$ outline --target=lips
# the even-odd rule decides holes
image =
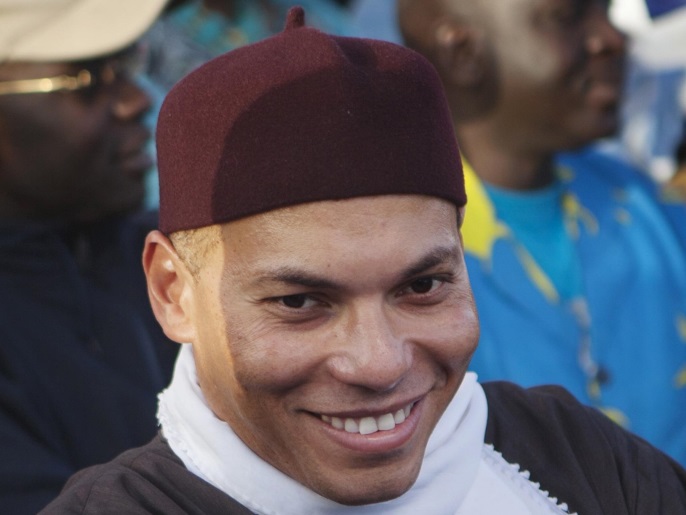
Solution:
[[[582,89],[585,93],[591,104],[600,108],[604,108],[618,104],[621,98],[623,87],[624,76],[622,62],[620,61],[614,61],[598,60],[582,80]]]
[[[154,166],[155,162],[150,153],[147,149],[143,148],[136,152],[122,157],[120,160],[120,165],[127,175],[133,177],[138,177],[149,170]]]
[[[124,140],[120,146],[117,155],[117,159],[121,168],[129,175],[134,176],[138,176],[147,171],[155,164],[148,145],[152,134],[144,127],[140,127],[126,135],[130,136]]]
[[[383,414],[376,416],[367,416],[358,418],[348,417],[339,417],[320,414],[321,421],[322,420],[336,429],[345,431],[349,433],[358,433],[362,435],[366,435],[375,433],[379,431],[389,431],[393,429],[398,425],[403,423],[410,414],[415,403],[413,402],[403,408],[396,411]]]

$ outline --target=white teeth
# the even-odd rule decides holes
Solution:
[[[394,418],[393,414],[390,413],[383,415],[376,420],[377,425],[379,430],[390,430],[394,428],[396,424]]]
[[[321,419],[335,428],[341,430],[351,433],[358,433],[364,435],[372,434],[378,431],[386,431],[394,429],[396,425],[403,423],[411,411],[413,404],[411,404],[393,413],[389,413],[376,417],[367,416],[359,419],[349,418],[332,417],[327,415],[321,415]]]
[[[379,428],[378,428],[376,420],[372,417],[365,417],[360,420],[359,427],[359,433],[363,435],[370,434],[377,432]]]
[[[354,419],[350,418],[346,418],[344,423],[345,431],[351,433],[357,433],[359,432],[359,428],[358,424]]]

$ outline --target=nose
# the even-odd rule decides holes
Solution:
[[[626,36],[612,24],[609,18],[607,8],[602,2],[594,4],[592,13],[586,38],[586,46],[588,51],[591,55],[595,55],[607,53],[625,55],[627,41]]]
[[[369,303],[351,312],[338,335],[340,349],[329,360],[329,372],[338,380],[344,383],[361,387],[378,392],[390,391],[400,383],[412,366],[413,358],[411,345],[402,335],[396,334],[391,318],[382,305],[373,305]]]
[[[126,77],[118,86],[117,95],[112,106],[112,112],[117,119],[124,121],[134,120],[140,118],[152,108],[152,100],[150,96],[140,84],[133,78]]]

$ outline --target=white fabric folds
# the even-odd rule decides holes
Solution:
[[[509,464],[490,447],[483,444],[487,415],[486,397],[474,373],[467,373],[457,393],[431,435],[418,479],[409,491],[394,500],[366,506],[345,506],[324,498],[287,476],[258,457],[239,439],[227,424],[216,417],[207,404],[198,385],[191,345],[184,345],[178,358],[172,383],[159,397],[158,419],[171,448],[190,471],[230,496],[254,512],[265,515],[300,515],[304,513],[335,515],[356,514],[365,515],[430,513],[439,515],[491,513],[526,514],[544,514],[567,513],[564,505],[559,506],[514,466]]]

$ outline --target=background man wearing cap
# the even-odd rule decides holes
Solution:
[[[686,427],[683,408],[686,402],[686,213],[683,204],[668,204],[641,174],[615,159],[590,149],[562,155],[610,134],[617,128],[625,45],[624,37],[607,21],[607,1],[500,0],[400,0],[399,19],[407,44],[433,61],[443,81],[466,166],[466,178],[470,209],[463,231],[466,259],[482,326],[480,342],[471,365],[482,380],[508,379],[524,386],[557,383],[686,464]]]
[[[150,135],[142,120],[151,102],[134,81],[129,65],[135,50],[128,48],[152,23],[163,6],[164,0],[127,1],[95,0],[1,0],[0,13],[0,457],[0,512],[10,514],[34,513],[57,495],[67,478],[79,468],[110,459],[124,449],[148,441],[156,432],[154,412],[156,394],[169,379],[175,347],[164,337],[150,310],[140,263],[140,246],[155,220],[132,215],[143,199],[143,175],[152,162],[145,151]]]
[[[439,78],[426,60],[403,47],[383,42],[330,36],[303,26],[303,10],[293,9],[284,33],[216,58],[186,77],[168,95],[160,113],[157,136],[160,178],[160,230],[148,235],[143,258],[153,310],[168,336],[184,344],[169,388],[161,395],[158,414],[163,435],[113,461],[78,473],[44,513],[390,513],[501,513],[518,514],[557,513],[675,513],[686,504],[686,472],[667,457],[555,387],[528,392],[508,383],[482,386],[466,370],[480,331],[463,258],[460,231],[466,200],[458,152]],[[519,463],[539,485],[510,464]]]

